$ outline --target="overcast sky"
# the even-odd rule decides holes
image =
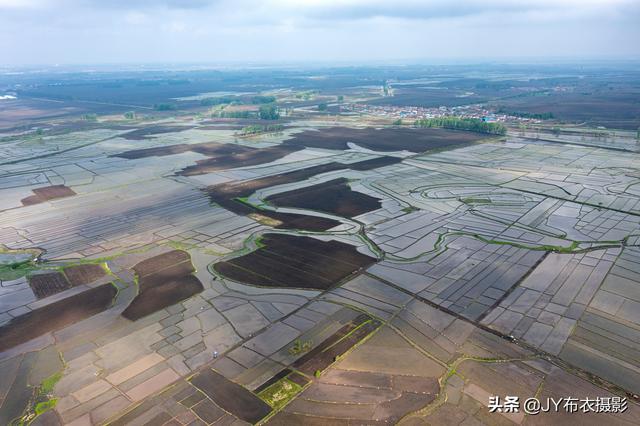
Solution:
[[[367,0],[27,0],[0,0],[0,65],[43,64],[166,63],[196,62],[205,63],[315,62],[412,61],[480,60],[550,57],[567,59],[596,58],[638,59],[640,55],[640,0]]]

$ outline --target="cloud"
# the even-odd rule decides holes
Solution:
[[[503,0],[423,0],[393,1],[371,0],[309,0],[305,1],[291,0],[275,0],[273,4],[292,13],[299,13],[306,18],[330,20],[354,20],[378,18],[393,18],[427,20],[447,18],[467,17],[492,14],[507,14],[554,13],[571,11],[580,13],[586,10],[593,11],[599,11],[605,9],[614,9],[627,4],[635,4],[634,0]]]
[[[40,0],[0,0],[0,10],[5,9],[31,9],[39,7],[44,3]]]
[[[582,56],[615,55],[639,57],[640,1],[634,0],[365,0],[0,0],[0,56],[10,62],[127,62],[224,61],[347,60],[449,57],[507,56]]]
[[[136,9],[138,10],[164,8],[171,9],[199,9],[206,8],[219,2],[215,0],[105,0],[101,1],[79,0],[77,2],[87,6],[106,9]]]

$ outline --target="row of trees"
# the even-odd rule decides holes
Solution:
[[[203,106],[214,106],[228,104],[242,105],[249,104],[257,105],[262,104],[266,104],[273,103],[277,100],[275,96],[256,95],[249,99],[243,98],[236,96],[223,96],[207,98],[201,100],[200,103]]]
[[[429,128],[444,128],[458,130],[464,130],[487,134],[504,135],[507,130],[505,126],[499,123],[486,122],[479,119],[452,117],[441,117],[439,118],[433,118],[416,120],[415,125],[416,127]]]
[[[212,112],[212,117],[225,118],[251,118],[255,116],[255,113],[250,111],[227,111],[221,110],[213,113]]]
[[[175,110],[177,109],[175,105],[173,104],[165,103],[161,103],[159,104],[154,104],[153,106],[154,110],[159,111],[168,111]]]
[[[259,118],[263,120],[276,120],[280,118],[279,110],[275,104],[268,104],[266,105],[262,105],[257,112],[245,110],[241,111],[225,111],[224,109],[216,111],[211,114],[212,117],[225,118]]]
[[[271,125],[253,125],[247,126],[241,129],[240,134],[244,136],[247,135],[251,135],[263,133],[280,132],[284,129],[284,126],[280,124],[273,124]]]
[[[555,115],[551,112],[535,113],[516,111],[509,111],[503,108],[497,110],[497,114],[504,114],[516,117],[534,119],[542,120],[553,119]]]
[[[295,94],[295,99],[309,100],[313,98],[314,98],[317,93],[318,92],[314,90],[310,90],[308,91],[300,92]]]

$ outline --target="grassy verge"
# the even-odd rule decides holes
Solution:
[[[0,265],[0,281],[10,281],[18,279],[24,276],[37,269],[37,268],[34,262],[30,260],[26,261]]]
[[[46,378],[35,390],[30,405],[23,416],[11,422],[10,426],[23,426],[31,424],[37,417],[50,410],[56,406],[58,399],[53,396],[52,392],[56,384],[62,377],[62,370]]]
[[[288,404],[296,395],[302,391],[302,387],[286,378],[283,378],[277,382],[262,391],[258,395],[261,399],[271,406],[276,412]]]

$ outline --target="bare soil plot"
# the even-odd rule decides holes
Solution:
[[[64,273],[72,286],[87,284],[92,282],[106,275],[106,272],[102,266],[97,264],[82,264],[68,267],[64,269]]]
[[[39,299],[53,295],[72,287],[72,286],[64,275],[59,272],[50,272],[52,273],[35,274],[28,277],[28,281],[34,293]]]
[[[14,100],[4,100],[0,109],[0,130],[11,129],[22,130],[26,130],[32,127],[34,123],[45,124],[48,126],[56,126],[60,123],[52,120],[62,118],[71,122],[78,115],[88,112],[110,112],[105,110],[104,106],[93,104],[69,101],[58,101],[42,99],[19,98]]]
[[[137,129],[123,135],[121,136],[128,140],[143,140],[151,136],[166,133],[172,133],[179,132],[191,129],[195,126],[181,126],[159,125],[153,125],[155,126],[150,126],[139,129]]]
[[[220,407],[241,419],[252,424],[256,423],[268,415],[271,411],[271,407],[255,395],[243,387],[227,379],[220,374],[210,369],[206,369],[196,375],[190,380],[192,384],[198,388],[203,392]]]
[[[0,328],[0,352],[6,350],[49,332],[56,331],[74,323],[90,317],[107,309],[112,303],[113,299],[118,292],[113,284],[106,284],[100,286],[36,309],[13,319]]]
[[[328,289],[347,277],[361,269],[374,263],[375,259],[358,252],[355,247],[341,242],[333,241],[326,242],[314,238],[275,234],[266,234],[262,240],[263,247],[249,254],[215,264],[214,269],[221,274],[233,280],[239,281],[258,286],[321,289]]]
[[[190,260],[189,254],[179,249],[144,260],[133,267],[138,277],[139,293],[122,313],[125,318],[132,320],[136,320],[149,315],[159,310],[175,304],[192,296],[204,290],[201,282],[192,274],[195,270]]]
[[[25,198],[21,200],[22,204],[25,206],[42,203],[50,200],[62,198],[72,196],[76,194],[72,189],[64,185],[54,185],[51,186],[34,189],[32,191],[34,195]]]
[[[315,232],[324,231],[339,225],[341,223],[332,219],[289,213],[270,212],[255,209],[261,214],[278,223],[274,228],[295,229],[306,230]]]
[[[122,314],[125,318],[135,321],[188,298],[204,290],[200,281],[195,276],[189,275],[170,281],[156,282],[153,286],[149,286],[136,297],[125,310]]]
[[[377,129],[373,128],[357,129],[345,127],[334,127],[320,130],[310,130],[297,134],[291,139],[283,143],[287,145],[310,147],[339,150],[348,149],[348,142],[354,143],[362,147],[377,151],[400,151],[405,150],[418,153],[430,150],[456,146],[476,141],[487,136],[471,132],[430,128],[425,129],[411,128],[387,128]]]
[[[130,159],[136,159],[157,156],[166,156],[180,154],[186,152],[195,152],[210,156],[219,155],[229,155],[242,153],[254,150],[254,148],[246,147],[241,145],[225,144],[210,142],[211,143],[189,144],[179,144],[133,150],[126,151],[112,156]]]
[[[133,269],[140,278],[153,274],[165,268],[190,260],[190,256],[187,252],[180,250],[173,250],[144,260],[135,265]]]
[[[76,265],[64,268],[63,272],[54,272],[39,274],[34,274],[28,277],[28,281],[36,297],[41,298],[47,297],[76,286],[90,283],[106,275],[106,271],[99,265],[95,264],[84,264],[80,265]]]
[[[256,148],[251,148],[238,145],[234,145],[234,147],[241,147],[242,149],[233,148],[234,151],[229,153],[215,153],[195,151],[207,155],[215,155],[210,158],[196,161],[195,165],[187,167],[178,173],[179,175],[188,176],[204,174],[212,172],[234,168],[258,165],[268,163],[280,159],[287,155],[300,150],[303,148],[282,145],[260,149]],[[222,146],[228,147],[230,144]]]
[[[345,178],[340,178],[331,181],[278,194],[268,197],[266,201],[280,207],[295,207],[320,211],[331,213],[345,217],[353,217],[371,211],[379,209],[381,206],[380,200],[365,194],[351,190]]]
[[[258,165],[274,161],[294,152],[304,149],[304,147],[286,146],[282,145],[260,149],[234,144],[202,143],[200,144],[181,144],[126,151],[113,156],[129,159],[136,159],[157,156],[166,156],[179,154],[187,152],[195,152],[211,157],[206,159],[196,161],[195,165],[189,166],[177,173],[180,175],[191,176],[239,167]]]

